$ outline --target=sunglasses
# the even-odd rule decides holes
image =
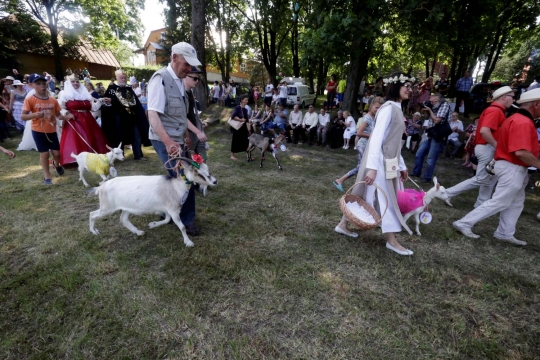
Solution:
[[[191,76],[187,75],[187,77],[191,78],[195,81],[199,81],[200,79],[200,78],[195,76]]]

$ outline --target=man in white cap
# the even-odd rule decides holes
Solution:
[[[506,109],[510,107],[514,100],[514,91],[508,86],[504,86],[495,91],[493,95],[493,101],[491,105],[483,111],[480,117],[476,131],[476,139],[475,154],[478,160],[478,164],[475,176],[445,190],[450,198],[470,190],[479,188],[479,192],[477,200],[474,206],[476,208],[486,201],[491,198],[496,181],[496,177],[489,174],[486,170],[486,165],[493,159],[497,143],[498,130],[506,119],[505,114]],[[451,205],[448,199],[446,204]]]
[[[192,70],[192,66],[200,66],[195,49],[189,43],[181,42],[174,45],[171,50],[171,61],[168,66],[157,71],[148,82],[148,115],[150,124],[149,137],[161,161],[165,164],[169,161],[169,156],[184,151],[184,140],[187,133],[188,123],[187,113],[188,113],[189,100],[186,94],[183,80]],[[195,225],[195,196],[194,187],[191,186],[188,195],[181,208],[180,219],[185,226],[188,234],[197,235],[200,231]],[[167,167],[171,169],[175,167],[176,161],[168,162]],[[168,169],[169,174],[174,177],[179,175]]]
[[[497,185],[492,198],[488,200],[461,219],[453,223],[454,228],[466,236],[472,238],[480,238],[470,230],[477,223],[500,212],[499,225],[493,236],[497,239],[522,246],[527,245],[525,241],[517,240],[514,236],[517,221],[524,207],[525,191],[528,181],[528,167],[540,168],[540,162],[538,158],[540,151],[536,129],[534,123],[534,119],[540,117],[540,89],[535,89],[522,94],[517,103],[521,105],[519,110],[505,121],[499,130],[497,146],[494,158],[496,162],[494,168]]]

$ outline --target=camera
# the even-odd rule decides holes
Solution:
[[[431,101],[427,100],[428,101],[424,101],[422,104],[422,107],[426,107],[432,109],[433,107],[433,103],[432,105]]]

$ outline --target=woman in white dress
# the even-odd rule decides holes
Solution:
[[[344,142],[343,150],[344,149],[348,149],[349,147],[349,142],[352,136],[355,135],[356,131],[356,123],[354,119],[351,115],[349,111],[344,111],[343,114],[345,118],[345,124],[346,128],[343,134]]]
[[[364,181],[369,185],[377,184],[388,197],[388,203],[385,198],[374,186],[358,185],[353,189],[352,193],[362,198],[369,204],[373,204],[377,195],[378,211],[382,212],[388,207],[386,213],[381,222],[382,231],[386,236],[386,248],[401,255],[413,255],[412,251],[405,248],[397,241],[395,234],[403,229],[412,234],[404,220],[397,204],[397,191],[402,187],[402,183],[408,179],[408,172],[401,154],[401,137],[405,128],[401,106],[401,101],[408,99],[410,88],[410,83],[408,78],[401,76],[398,78],[390,79],[388,83],[387,101],[377,112],[374,130],[370,136],[358,174],[357,182]],[[398,169],[389,169],[390,173],[395,171],[393,179],[387,179],[384,160],[398,157]],[[340,223],[336,226],[335,231],[341,234],[358,238],[358,234],[354,233],[347,229],[347,220],[344,216]]]

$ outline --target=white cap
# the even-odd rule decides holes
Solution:
[[[493,100],[495,100],[500,97],[507,94],[513,93],[515,91],[509,86],[504,86],[494,91],[493,96]]]
[[[516,103],[521,104],[534,101],[539,101],[540,99],[540,88],[536,88],[536,89],[531,90],[521,94],[520,99]]]
[[[200,66],[201,64],[199,60],[197,58],[197,54],[193,46],[188,43],[184,42],[181,42],[176,44],[172,46],[171,52],[174,54],[182,55],[189,64],[193,66]]]

